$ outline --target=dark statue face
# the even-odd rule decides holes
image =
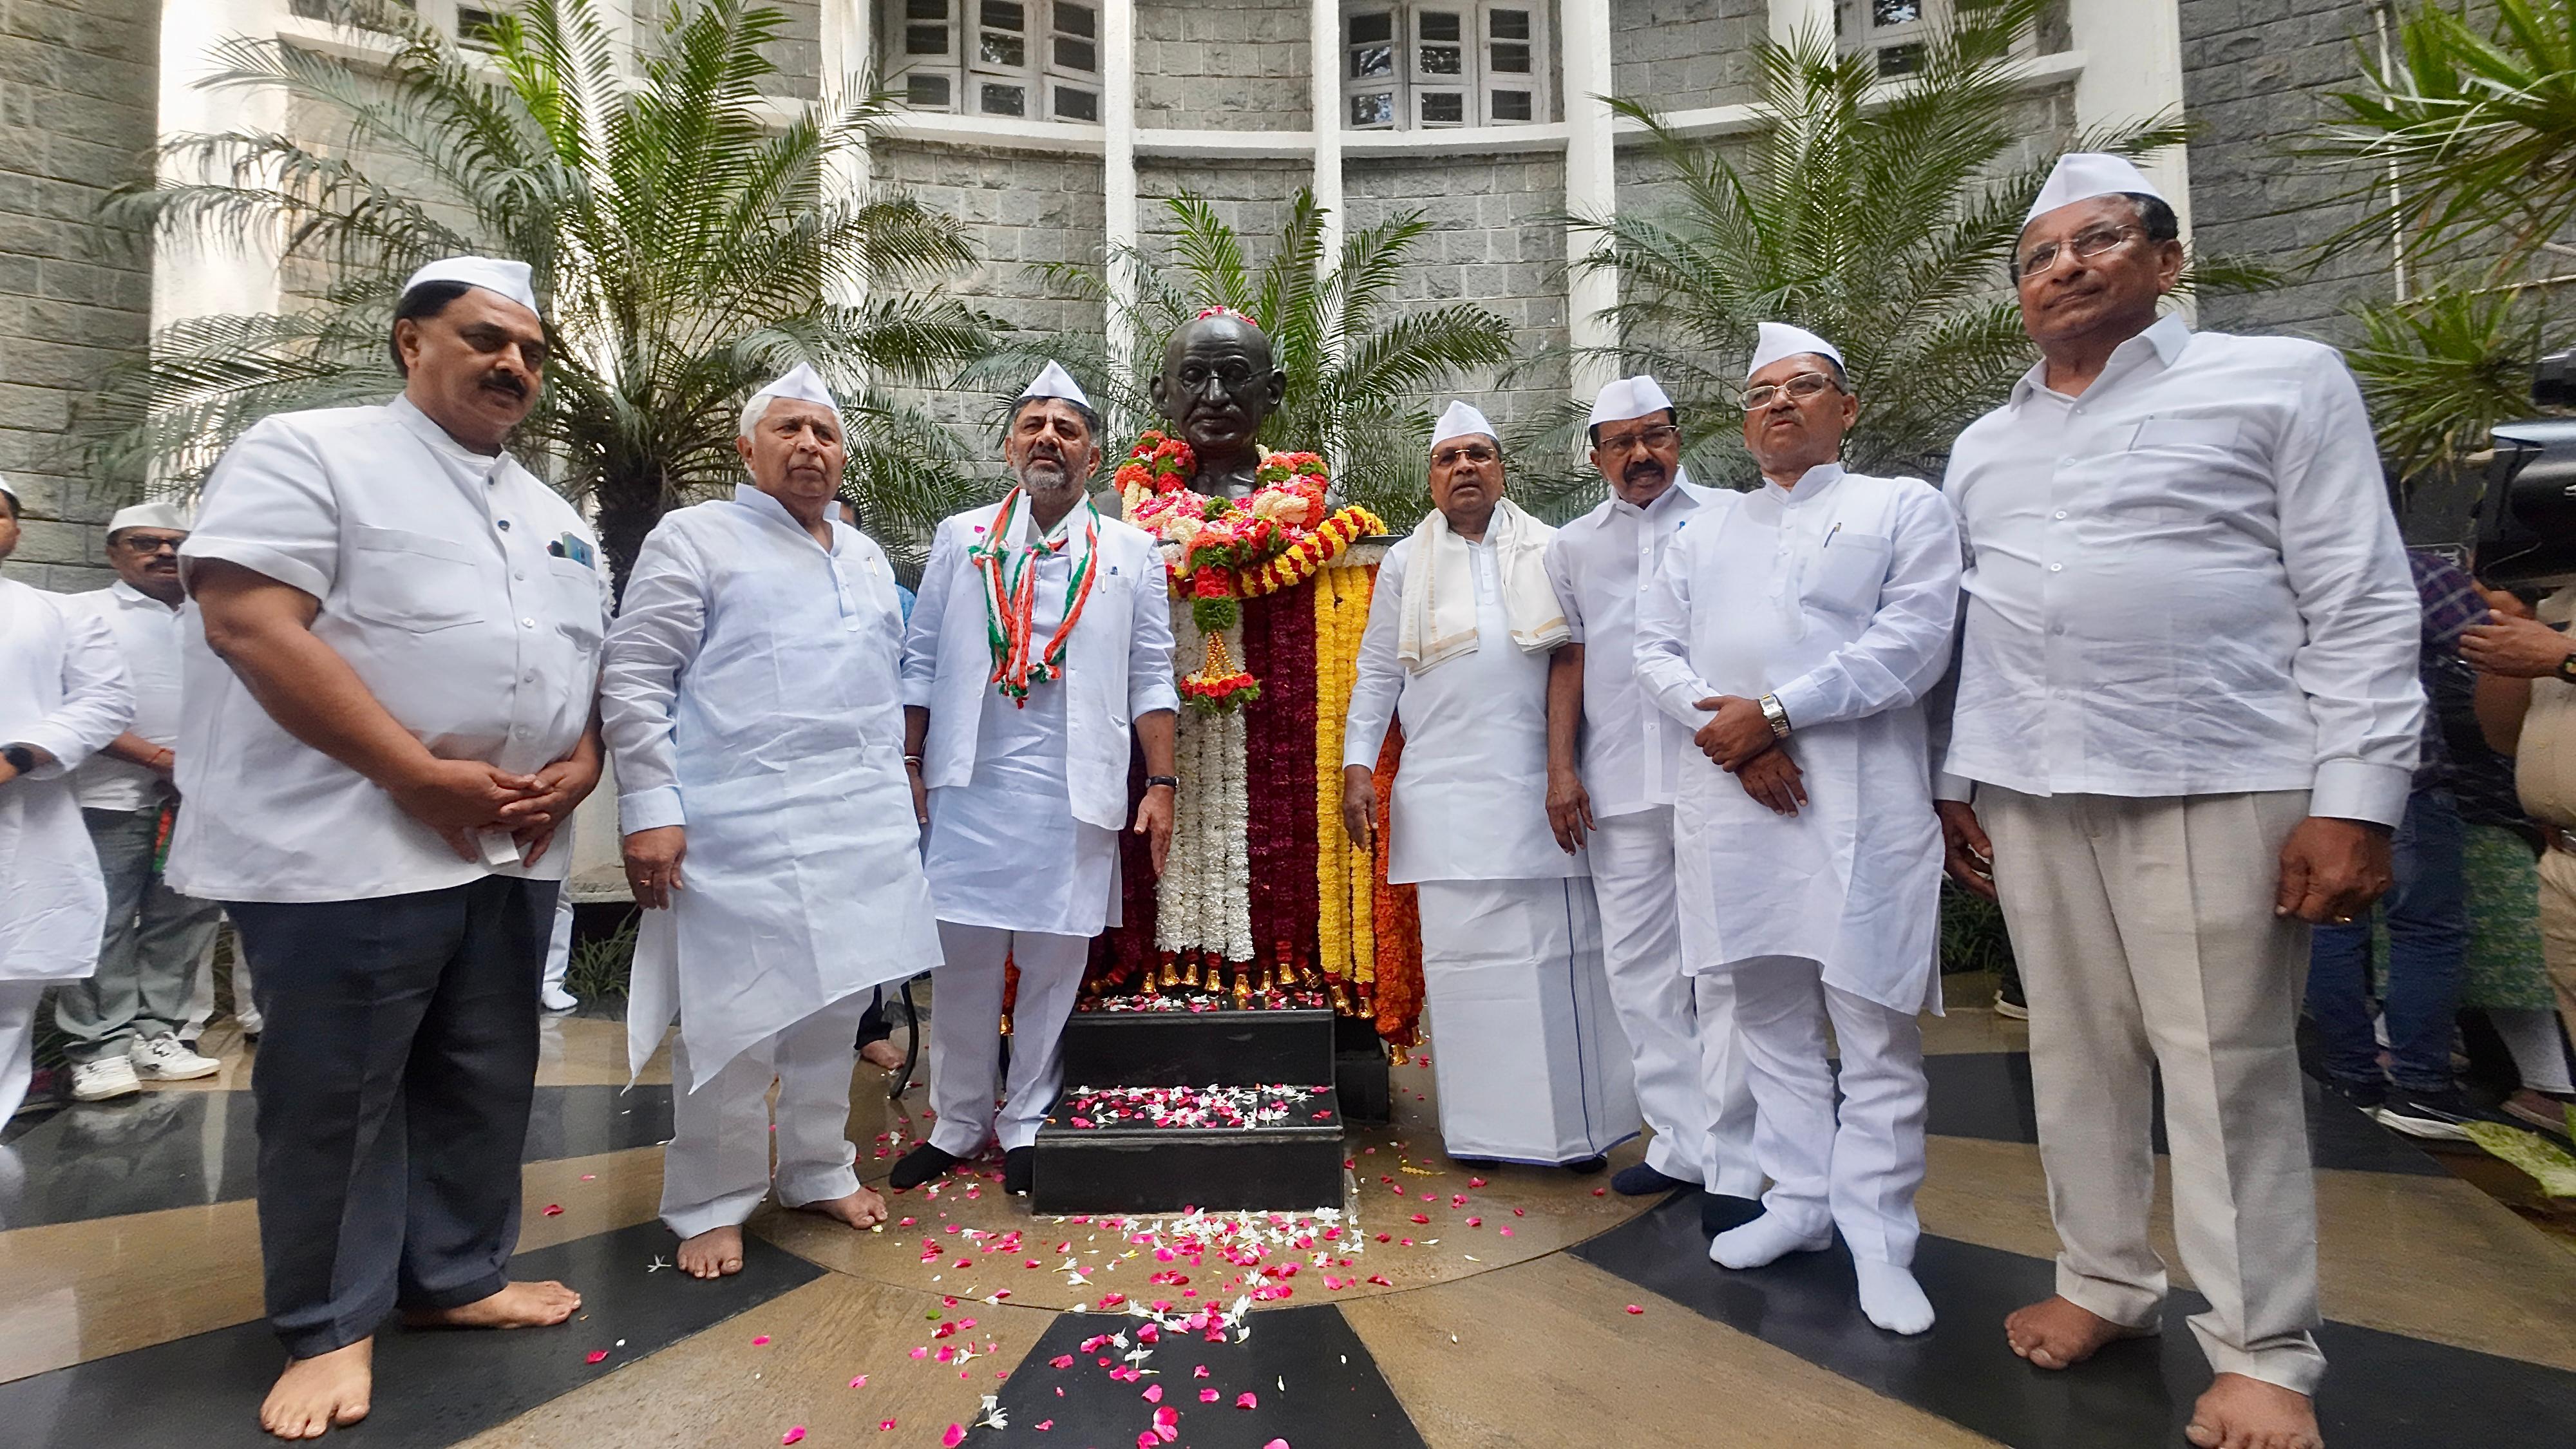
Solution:
[[[1151,395],[1165,419],[1197,454],[1202,471],[1230,473],[1249,470],[1258,432],[1265,418],[1285,400],[1287,376],[1276,367],[1270,342],[1259,329],[1234,316],[1216,316],[1195,320],[1176,332],[1167,347],[1162,371],[1151,385]]]

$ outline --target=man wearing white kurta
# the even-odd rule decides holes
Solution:
[[[1009,1192],[1030,1190],[1036,1133],[1061,1084],[1061,1044],[1094,936],[1118,920],[1117,832],[1127,825],[1131,729],[1149,778],[1131,828],[1149,838],[1158,872],[1169,842],[1177,704],[1166,572],[1151,535],[1100,513],[1083,492],[1099,457],[1098,416],[1063,368],[1051,362],[1015,405],[1004,434],[1005,460],[1018,483],[1001,503],[955,515],[939,525],[909,626],[905,656],[906,756],[928,832],[926,866],[943,949],[931,1020],[931,1098],[938,1119],[930,1138],[897,1163],[889,1184],[903,1190],[938,1175],[998,1137]],[[998,1080],[1006,962],[1018,970],[1007,1084]]]
[[[1771,1185],[1759,1218],[1715,1236],[1711,1260],[1741,1270],[1828,1245],[1839,1227],[1855,1261],[1861,1307],[1878,1327],[1907,1335],[1930,1329],[1934,1312],[1909,1271],[1920,1230],[1912,1201],[1924,1173],[1926,1093],[1917,1013],[1939,1009],[1937,953],[1941,843],[1932,818],[1923,697],[1948,667],[1962,559],[1951,509],[1926,482],[1847,473],[1839,461],[1843,436],[1859,407],[1836,349],[1804,329],[1764,323],[1746,389],[1745,442],[1765,477],[1761,491],[1715,498],[1675,541],[1639,613],[1636,656],[1642,684],[1671,716],[1695,726],[1703,759],[1687,774],[1675,818],[1685,954],[1692,969],[1730,977],[1758,1115],[1754,1148]],[[1826,1037],[1828,1022],[1841,1055],[1839,1114]]]
[[[120,577],[110,588],[74,596],[66,606],[104,622],[116,641],[134,697],[134,721],[75,773],[76,791],[108,891],[108,918],[95,975],[55,994],[56,1023],[68,1037],[75,1098],[96,1101],[137,1091],[139,1079],[188,1080],[214,1075],[221,1065],[182,1044],[201,960],[211,951],[221,907],[168,889],[160,862],[161,828],[178,799],[172,782],[180,709],[184,590],[179,577],[178,553],[189,525],[176,505],[155,501],[120,509],[109,521],[105,553]]]
[[[802,364],[749,399],[735,442],[753,480],[720,499],[668,514],[645,541],[604,651],[601,723],[616,766],[625,869],[646,916],[636,951],[628,1017],[630,1070],[641,1071],[673,1017],[674,1135],[665,1154],[660,1216],[682,1239],[677,1266],[702,1279],[740,1271],[743,1222],[772,1189],[770,1085],[777,1083],[775,1192],[782,1207],[811,1209],[863,1229],[884,1219],[884,1202],[858,1182],[847,1126],[857,1024],[874,986],[936,966],[939,950],[902,761],[901,624],[892,568],[878,545],[831,515],[847,459],[838,406],[811,366]]]
[[[1342,810],[1353,840],[1373,840],[1376,803],[1372,774],[1390,724],[1400,719],[1405,743],[1390,802],[1390,883],[1418,886],[1426,1001],[1444,1147],[1453,1158],[1601,1169],[1605,1153],[1641,1128],[1630,1058],[1618,1033],[1602,956],[1602,929],[1583,852],[1560,849],[1546,814],[1549,656],[1573,636],[1544,564],[1553,530],[1510,502],[1497,430],[1474,407],[1454,401],[1434,429],[1429,480],[1436,509],[1381,562],[1346,720]]]
[[[32,1079],[33,1016],[49,984],[87,978],[98,960],[106,900],[100,867],[74,793],[71,772],[126,729],[133,715],[132,695],[113,638],[102,622],[62,597],[0,578],[0,1125],[22,1105]],[[18,494],[0,479],[0,561],[14,551],[20,535]]]
[[[2148,1232],[2155,1171],[2149,1108],[2161,1080],[2179,1250],[2209,1309],[2189,1321],[2217,1376],[2185,1427],[2192,1444],[2294,1449],[2319,1442],[2311,1395],[2324,1369],[2310,1330],[2318,1320],[2314,1194],[2294,1033],[2309,948],[2307,924],[2354,918],[2390,883],[2391,833],[2403,814],[2421,737],[2420,612],[2360,391],[2332,349],[2304,340],[2200,334],[2158,308],[2185,261],[2174,212],[2136,167],[2114,156],[2063,156],[2024,223],[2014,269],[2024,324],[2044,356],[2001,406],[1961,433],[1945,481],[1972,552],[1940,806],[1955,879],[2001,900],[2028,996],[2038,1141],[2061,1245],[2056,1295],[2007,1318],[2007,1341],[2035,1366],[2065,1369],[2115,1339],[2159,1329],[2168,1280]]]
[[[1681,473],[1678,412],[1654,378],[1618,379],[1601,390],[1588,421],[1592,463],[1611,491],[1601,505],[1555,532],[1544,557],[1571,637],[1552,657],[1549,682],[1549,819],[1563,849],[1587,851],[1602,923],[1606,977],[1630,1051],[1641,1113],[1653,1131],[1643,1160],[1613,1175],[1613,1189],[1630,1196],[1692,1185],[1725,1197],[1750,1198],[1763,1186],[1752,1152],[1754,1109],[1735,1039],[1731,987],[1722,974],[1689,975],[1682,969],[1672,836],[1673,783],[1692,754],[1688,732],[1649,701],[1637,681],[1634,644],[1637,607],[1673,537],[1710,497]],[[1704,1083],[1703,1037],[1720,1070]]]
[[[520,1222],[520,1172],[539,1051],[536,1000],[546,932],[566,866],[553,834],[597,782],[596,677],[608,595],[595,535],[571,505],[512,457],[506,443],[536,402],[549,349],[526,263],[453,257],[421,268],[398,294],[390,343],[406,387],[390,404],[275,414],[244,432],[214,468],[181,563],[200,627],[184,642],[178,814],[167,877],[173,890],[223,902],[256,966],[265,1041],[252,1080],[258,1141],[258,1205],[268,1314],[291,1359],[261,1408],[262,1425],[281,1438],[313,1438],[369,1412],[375,1328],[399,1305],[413,1323],[507,1329],[564,1323],[582,1300],[565,1285],[507,1277]]]

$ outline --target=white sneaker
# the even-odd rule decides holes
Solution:
[[[166,1081],[192,1080],[214,1075],[221,1070],[221,1062],[198,1054],[180,1043],[174,1035],[165,1034],[147,1038],[138,1036],[129,1047],[130,1068],[138,1078]]]
[[[541,995],[541,1004],[546,1012],[560,1014],[576,1010],[580,1004],[578,999],[558,985],[546,985]]]
[[[134,1094],[140,1090],[140,1083],[130,1059],[121,1055],[72,1064],[72,1094],[77,1101],[93,1102]]]

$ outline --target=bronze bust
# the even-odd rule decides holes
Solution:
[[[1251,319],[1234,312],[1218,310],[1205,314],[1178,329],[1167,346],[1162,369],[1150,385],[1150,394],[1171,431],[1192,448],[1198,470],[1189,487],[1210,497],[1242,497],[1253,491],[1259,459],[1256,438],[1265,419],[1283,403],[1289,379],[1276,365],[1270,340]]]

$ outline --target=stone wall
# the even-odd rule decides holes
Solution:
[[[1310,130],[1312,124],[1310,10],[1301,0],[1146,0],[1136,6],[1136,116],[1139,127],[1242,130]]]
[[[1766,36],[1769,22],[1768,0],[1612,0],[1613,85],[1617,94],[1667,111],[1745,102],[1754,98],[1757,82],[1750,51]]]
[[[1145,250],[1155,252],[1179,227],[1164,201],[1185,191],[1208,202],[1219,218],[1241,237],[1255,270],[1271,256],[1272,246],[1290,217],[1296,193],[1312,184],[1313,166],[1307,159],[1235,159],[1211,162],[1142,157],[1138,159],[1139,227]]]
[[[69,433],[74,408],[112,364],[140,355],[147,344],[151,291],[147,249],[139,239],[100,227],[94,212],[109,187],[147,173],[155,126],[159,5],[153,0],[0,0],[0,466],[26,505],[22,539],[6,574],[42,586],[67,590],[101,587],[111,579],[98,552],[111,495],[80,476]]]

